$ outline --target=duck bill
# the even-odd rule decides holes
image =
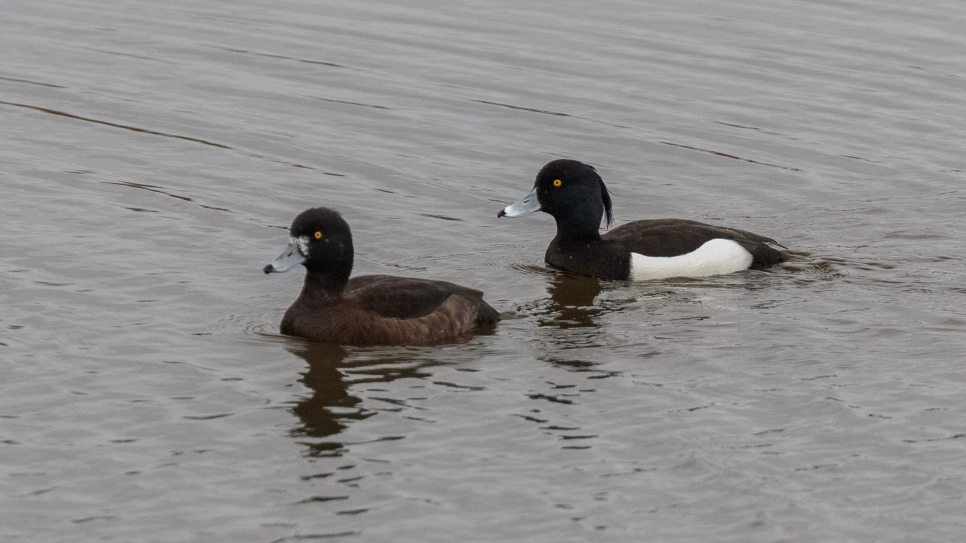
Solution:
[[[291,242],[282,253],[272,262],[263,268],[264,274],[285,272],[304,262],[306,258],[301,252],[298,239]]]
[[[506,207],[498,213],[498,217],[517,217],[541,210],[541,205],[537,197],[537,190],[535,186],[529,193],[516,202]]]

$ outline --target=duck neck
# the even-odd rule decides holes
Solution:
[[[306,274],[300,298],[311,298],[314,303],[322,303],[333,302],[341,299],[343,291],[348,281],[348,276],[308,271]]]
[[[600,218],[598,217],[596,222],[575,220],[557,220],[557,229],[556,240],[563,243],[583,243],[597,241],[601,239],[599,231]]]

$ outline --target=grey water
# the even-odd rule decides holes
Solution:
[[[817,541],[960,541],[966,528],[966,276],[963,269],[966,193],[966,9],[951,0],[596,2],[305,2],[72,1],[31,3],[0,1],[0,539],[13,542],[584,541],[740,542]],[[306,206],[338,208],[354,231],[357,274],[380,273],[449,280],[480,289],[506,317],[493,334],[434,348],[340,348],[280,336],[278,320],[301,286],[302,271],[265,277],[260,269],[283,249],[290,220]],[[543,163],[562,156],[594,164],[612,191],[617,221],[674,216],[736,227],[777,239],[793,256],[781,267],[710,278],[628,284],[570,276],[545,268],[542,255],[555,230],[549,215],[497,220],[496,212],[526,192]]]

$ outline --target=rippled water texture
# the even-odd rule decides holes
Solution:
[[[962,239],[966,156],[966,13],[956,1],[747,2],[735,1],[549,3],[439,2],[77,2],[3,2],[0,20],[0,372],[0,539],[7,541],[293,542],[298,541],[733,541],[958,541],[966,531],[966,294]],[[355,235],[356,271],[451,280],[484,290],[489,302],[508,315],[494,334],[438,348],[337,348],[278,336],[279,319],[300,288],[302,271],[265,277],[260,269],[283,249],[292,217],[312,204],[341,210]],[[542,164],[561,155],[595,164],[614,194],[616,221],[675,216],[737,227],[775,238],[795,252],[793,261],[777,269],[705,279],[623,284],[568,276],[546,269],[541,259],[554,229],[547,215],[497,220],[496,211],[525,193]]]

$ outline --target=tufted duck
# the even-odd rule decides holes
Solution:
[[[639,220],[622,225],[601,236],[598,229],[605,214],[607,227],[612,223],[611,198],[600,176],[593,167],[575,160],[561,159],[549,162],[541,169],[530,192],[517,202],[499,212],[498,217],[515,217],[542,210],[555,218],[558,232],[546,251],[545,260],[550,266],[608,280],[647,280],[677,277],[700,277],[729,273],[747,269],[760,269],[785,261],[783,253],[768,244],[780,245],[772,239],[745,231],[680,219]]]
[[[302,264],[306,269],[304,285],[299,296],[284,314],[280,328],[283,334],[343,345],[416,345],[437,344],[476,332],[492,329],[500,318],[497,312],[482,299],[482,292],[448,282],[380,275],[349,277],[352,268],[354,253],[351,235],[348,225],[336,211],[326,208],[311,208],[294,218],[290,231],[290,244],[278,258],[262,270],[266,273],[283,272]]]

